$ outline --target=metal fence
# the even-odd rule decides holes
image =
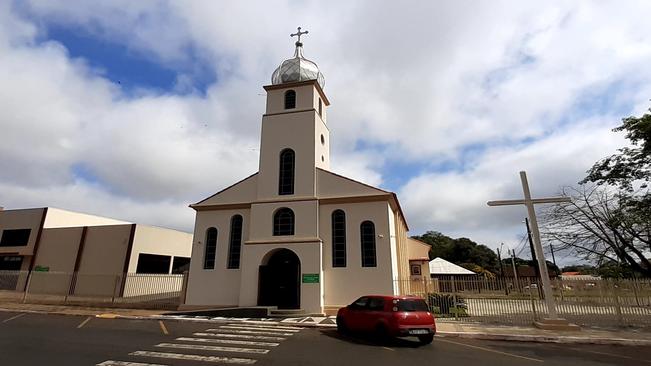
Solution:
[[[529,325],[535,320],[548,316],[540,282],[535,278],[527,278],[515,280],[511,278],[495,278],[491,279],[475,278],[457,278],[431,279],[423,279],[401,280],[397,287],[401,289],[402,294],[421,296],[426,300],[432,312],[436,313],[441,321],[461,321],[513,325]],[[571,280],[551,279],[558,315],[574,323],[586,326],[651,326],[651,279],[628,279]]]
[[[0,301],[15,301],[60,304],[71,304],[101,306],[122,306],[158,309],[175,309],[183,303],[187,284],[187,274],[139,274],[135,273],[115,274],[96,274],[30,271],[0,271]]]

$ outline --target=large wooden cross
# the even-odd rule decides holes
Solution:
[[[524,195],[524,199],[512,200],[506,200],[490,201],[486,203],[490,206],[523,205],[527,206],[529,220],[531,224],[531,230],[533,235],[534,249],[537,259],[541,277],[545,302],[548,309],[548,314],[551,319],[557,319],[558,317],[550,282],[542,245],[534,206],[535,204],[571,202],[570,197],[557,197],[532,199],[525,171],[521,171],[520,174]]]

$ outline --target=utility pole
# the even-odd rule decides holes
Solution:
[[[531,231],[528,218],[525,217],[525,222],[527,231],[529,246],[530,244],[530,251],[532,258],[533,265],[536,277],[536,278],[540,279],[541,277],[540,272],[541,274],[540,269],[537,262],[536,254],[534,248]],[[539,283],[539,280],[535,281]]]
[[[511,250],[511,260],[513,271],[514,276],[514,280],[518,289],[519,292],[521,292],[520,288],[520,284],[518,280],[517,269],[515,263],[515,249]]]
[[[497,248],[498,259],[500,267],[500,272],[502,280],[505,286],[505,294],[507,295],[509,294],[508,290],[508,286],[506,285],[506,281],[504,276],[504,272],[502,259],[501,254],[501,250],[500,250],[504,244],[502,242],[499,248]]]
[[[555,267],[557,267],[555,259],[554,251],[553,246],[554,245],[550,244],[550,248],[552,257],[552,261]]]
[[[500,248],[498,248],[497,249],[498,260],[500,265],[500,273],[503,278],[504,276],[504,272],[502,260],[501,253],[500,249],[504,244],[502,242]]]

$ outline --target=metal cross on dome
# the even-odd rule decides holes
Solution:
[[[308,31],[301,32],[301,27],[298,27],[297,30],[298,30],[297,33],[291,34],[290,33],[290,37],[292,37],[297,36],[298,38],[297,43],[301,43],[300,39],[302,34],[308,34]]]

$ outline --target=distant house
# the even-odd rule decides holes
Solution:
[[[429,262],[429,270],[431,278],[445,279],[443,280],[452,279],[458,279],[476,276],[476,273],[439,257],[437,257]]]
[[[590,275],[582,274],[579,272],[563,272],[560,277],[562,280],[569,281],[593,281],[600,280],[603,279],[599,276]]]

